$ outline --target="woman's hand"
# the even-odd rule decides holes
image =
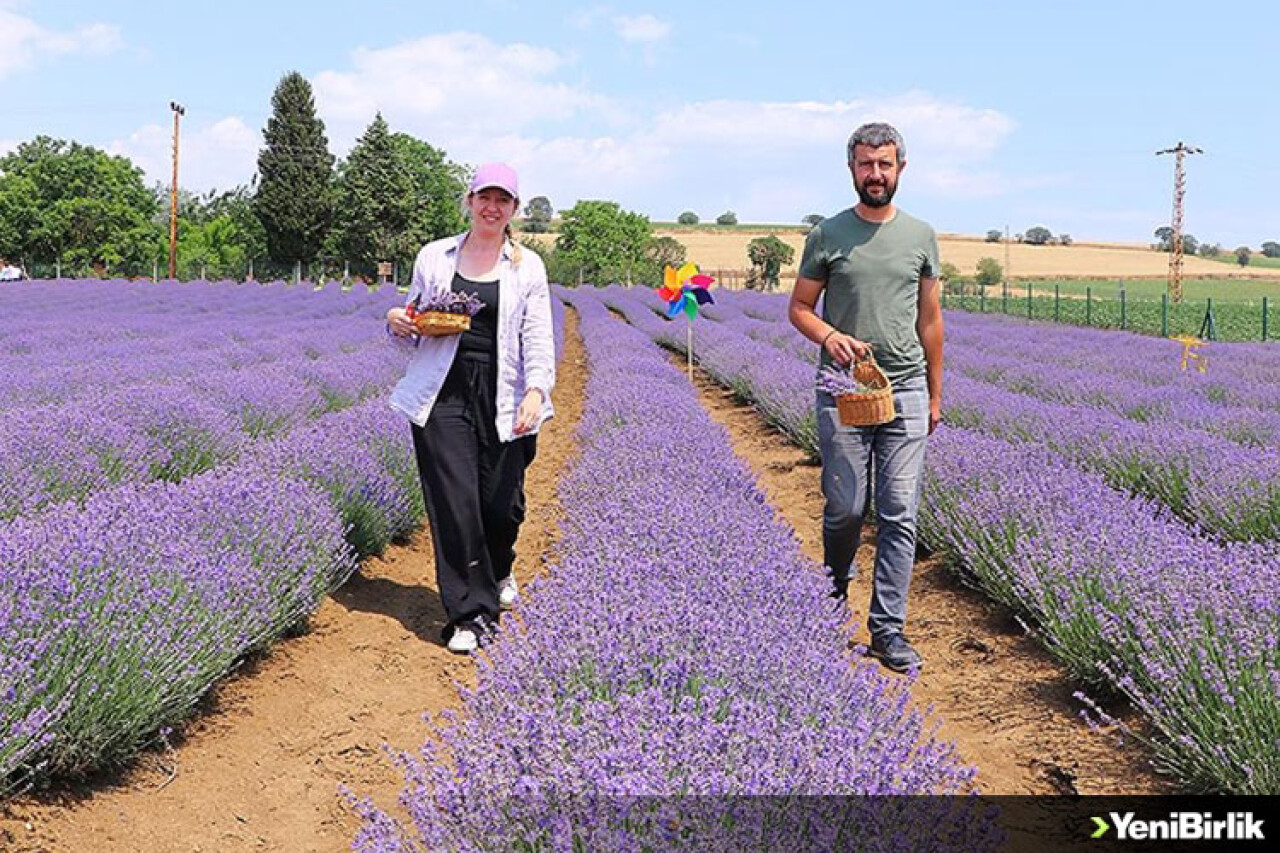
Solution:
[[[526,392],[517,410],[514,431],[516,435],[522,435],[527,433],[538,425],[544,400],[542,391],[533,387]]]
[[[400,337],[409,337],[416,334],[416,327],[413,320],[406,309],[402,307],[392,307],[386,314],[388,326],[392,333]]]

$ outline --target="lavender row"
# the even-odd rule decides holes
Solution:
[[[1280,539],[1280,458],[1275,441],[1263,441],[1276,421],[1267,412],[1204,402],[1194,411],[1184,397],[1180,420],[1155,417],[1146,423],[1138,417],[1158,392],[1132,399],[1133,410],[1121,414],[1129,387],[1121,382],[1112,393],[1109,379],[1099,378],[1083,388],[1060,376],[1031,335],[1040,329],[1008,319],[964,315],[948,327],[948,338],[958,334],[965,342],[949,348],[944,417],[950,424],[975,429],[1009,440],[1041,443],[1079,465],[1102,473],[1113,487],[1159,499],[1184,519],[1226,540],[1262,541]],[[1000,376],[986,371],[996,362],[985,354],[1011,342],[1024,354],[1022,366],[1008,368],[1020,378],[1008,380],[1018,391],[970,378],[971,372],[999,380]],[[1131,339],[1148,348],[1175,345],[1121,333],[1074,329],[1053,332],[1058,337],[1108,335],[1114,360]],[[1044,395],[1079,396],[1073,403],[1063,403],[1018,392],[1039,387]],[[1082,404],[1099,400],[1088,396],[1090,390],[1115,402],[1108,408]],[[1213,434],[1189,427],[1187,421],[1213,422]],[[757,296],[756,305],[772,297],[781,313],[785,307],[780,297]],[[1187,378],[1174,367],[1168,370],[1170,383]],[[814,452],[806,437],[787,430],[800,444]],[[988,336],[974,337],[974,326],[989,328]],[[1035,365],[1025,364],[1026,352],[1037,352]],[[788,325],[782,312],[773,323],[780,328]],[[1269,370],[1265,353],[1254,361]],[[737,294],[721,300],[733,306]],[[1152,369],[1149,380],[1165,369]],[[1006,360],[993,370],[1012,363]],[[1252,352],[1259,347],[1243,345]]]
[[[1280,549],[1274,544],[1218,543],[1194,535],[1161,505],[1112,490],[1100,476],[1080,470],[1052,451],[1015,444],[949,427],[932,439],[920,523],[926,545],[951,552],[982,587],[1033,625],[1049,649],[1080,679],[1117,688],[1143,711],[1157,735],[1150,743],[1162,768],[1194,789],[1241,794],[1273,794],[1280,790]]]
[[[0,445],[6,450],[0,461],[0,519],[18,516],[63,500],[77,500],[110,485],[159,479],[174,482],[236,459],[254,440],[279,434],[329,411],[342,409],[385,390],[399,374],[403,359],[377,342],[337,358],[295,361],[198,376],[179,382],[164,381],[163,363],[150,363],[144,351],[138,353],[138,362],[153,364],[158,380],[117,390],[101,389],[63,404],[13,409],[0,413]]]
[[[756,408],[768,422],[789,436],[813,457],[817,458],[817,432],[812,391],[816,367],[799,359],[794,354],[731,329],[727,323],[704,322],[693,325],[693,344],[696,361],[713,379]],[[685,321],[671,322],[660,316],[660,302],[651,290],[616,286],[601,289],[601,295],[607,304],[655,342],[681,353],[685,351],[687,336]]]
[[[1013,441],[1041,444],[1065,456],[1078,465],[1100,472],[1113,487],[1157,498],[1183,518],[1224,539],[1262,541],[1280,539],[1280,456],[1274,448],[1246,447],[1226,439],[1166,422],[1140,423],[1103,410],[1053,403],[1004,390],[953,372],[947,377],[944,416],[947,422]]]
[[[0,526],[0,735],[0,779],[12,782],[43,774],[79,774],[121,762],[185,716],[204,692],[250,651],[268,643],[303,618],[354,569],[356,556],[378,551],[416,526],[423,510],[405,426],[380,400],[325,417],[277,439],[259,443],[244,461],[181,482],[128,485],[95,493],[80,506],[64,505]]]
[[[459,850],[763,850],[834,849],[857,838],[868,850],[993,849],[996,839],[990,825],[965,812],[906,822],[890,800],[812,799],[805,795],[946,793],[964,789],[972,772],[958,765],[951,749],[932,740],[910,698],[872,667],[852,665],[840,614],[824,605],[822,573],[801,555],[791,531],[778,523],[746,467],[734,457],[723,430],[710,423],[683,376],[656,347],[609,315],[593,294],[580,289],[569,296],[577,308],[592,369],[579,436],[584,451],[560,488],[565,519],[558,564],[528,587],[524,603],[478,663],[478,688],[465,692],[462,714],[446,715],[419,757],[404,756],[409,786],[401,799],[413,821],[402,827],[367,801],[360,805],[367,821],[355,845],[360,851]]]
[[[1280,551],[1275,542],[1221,544],[1205,538],[1172,515],[1167,505],[1113,489],[1101,475],[1083,470],[1062,454],[1029,442],[1011,443],[948,424],[931,440],[921,529],[923,540],[950,553],[978,584],[1033,625],[1047,647],[1081,679],[1118,688],[1149,717],[1158,736],[1151,742],[1164,768],[1194,788],[1235,793],[1274,793],[1280,789],[1280,584]],[[947,412],[969,397],[991,415],[1019,396],[973,387],[976,383],[952,375],[947,382]],[[774,380],[753,377],[747,364],[741,382],[745,393]],[[1067,433],[1080,419],[1063,406],[1055,413]],[[809,384],[794,388],[795,400],[811,400],[812,369]],[[1026,431],[1028,437],[1041,436],[1047,425],[1038,418]],[[1114,449],[1131,443],[1116,440],[1102,443]],[[770,362],[760,361],[762,374],[775,369]],[[657,329],[641,312],[641,326]],[[1032,409],[1038,402],[1022,397]]]
[[[1207,370],[1182,369],[1183,343],[1121,332],[1068,327],[1005,316],[947,312],[948,365],[983,370],[984,378],[1006,376],[1010,383],[1027,383],[1027,390],[1053,395],[1061,401],[1114,407],[1128,416],[1143,420],[1187,414],[1185,423],[1210,430],[1219,414],[1226,425],[1217,430],[1243,443],[1268,444],[1261,436],[1272,436],[1280,406],[1280,348],[1269,344],[1213,343],[1198,351],[1206,357]],[[816,356],[817,350],[786,324],[786,296],[756,292],[717,290],[717,308],[707,316],[760,321],[738,329],[762,340],[776,340]],[[1052,376],[1044,379],[1033,372],[1040,365],[1051,369]],[[1259,418],[1265,425],[1249,427],[1250,418]],[[1070,387],[1056,388],[1058,381]]]

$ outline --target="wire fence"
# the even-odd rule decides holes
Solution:
[[[1093,287],[1086,287],[1084,294],[1064,293],[1056,283],[1051,293],[1027,283],[982,287],[974,286],[959,294],[942,291],[942,307],[978,313],[1000,313],[1087,327],[1124,330],[1164,337],[1190,336],[1208,340],[1235,341],[1266,341],[1280,339],[1280,304],[1265,296],[1256,301],[1207,298],[1173,303],[1166,294],[1157,299],[1131,299],[1123,288],[1112,296],[1094,292]]]

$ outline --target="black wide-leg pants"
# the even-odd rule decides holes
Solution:
[[[499,614],[498,583],[511,574],[516,537],[525,515],[524,476],[537,451],[535,434],[502,443],[496,429],[496,368],[490,360],[469,352],[458,354],[424,427],[412,426],[416,459],[432,534],[438,586],[447,618],[446,637],[461,622],[496,623]]]

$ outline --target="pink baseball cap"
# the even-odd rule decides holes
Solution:
[[[495,162],[482,165],[477,170],[469,186],[469,193],[475,193],[487,188],[493,187],[502,189],[515,198],[519,198],[517,174],[508,164]]]

